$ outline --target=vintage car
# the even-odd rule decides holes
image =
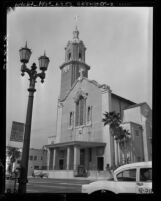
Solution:
[[[109,180],[106,180],[96,181],[88,184],[82,185],[82,193],[84,193],[96,195],[100,193],[104,193],[112,195],[114,194],[129,193],[135,194],[136,193],[141,194],[152,193],[152,163],[153,162],[150,161],[146,162],[140,162],[128,164],[121,166],[115,170],[113,174],[113,178]]]
[[[47,178],[48,178],[48,174],[47,173],[42,171],[43,170],[34,170],[33,174],[31,175],[34,177]]]

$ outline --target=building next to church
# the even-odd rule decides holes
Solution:
[[[47,151],[43,148],[44,149],[40,149],[30,148],[29,153],[28,171],[28,176],[32,176],[34,170],[46,170],[47,168]],[[12,172],[14,172],[16,168],[20,166],[20,163],[22,155],[22,148],[13,147],[16,148],[20,153],[20,154],[19,158],[16,158],[16,159],[12,166]],[[13,146],[6,146],[6,172],[7,174],[9,170],[9,166],[13,163],[11,163],[11,158],[8,154],[8,149]]]
[[[58,99],[56,131],[55,135],[48,138],[48,145],[45,146],[48,150],[48,167],[49,177],[64,177],[62,178],[78,176],[78,167],[83,166],[88,172],[88,176],[92,175],[92,171],[105,171],[107,166],[112,166],[125,163],[125,159],[122,151],[115,141],[111,133],[108,125],[104,126],[102,121],[104,113],[114,111],[121,114],[121,118],[123,122],[123,126],[127,128],[130,133],[130,137],[126,147],[126,155],[128,158],[128,162],[146,161],[151,160],[152,154],[151,141],[152,137],[151,124],[151,110],[147,103],[136,104],[132,101],[128,100],[113,93],[109,86],[105,84],[100,84],[94,80],[89,79],[88,77],[91,67],[85,63],[85,58],[86,48],[82,40],[79,39],[79,32],[77,26],[73,32],[73,39],[66,44],[65,51],[65,62],[60,66],[61,78],[60,95]]]

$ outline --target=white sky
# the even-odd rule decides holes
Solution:
[[[74,16],[79,15],[78,21],[79,37],[84,43],[87,48],[86,55],[86,63],[91,66],[89,73],[89,79],[95,80],[102,84],[106,84],[110,86],[113,93],[138,103],[146,101],[152,108],[152,26],[153,10],[149,7],[65,7],[21,7],[17,7],[15,11],[11,11],[7,16],[7,31],[8,43],[7,47],[8,51],[7,58],[7,119],[6,121],[7,133],[6,137],[7,143],[11,132],[12,121],[16,121],[25,123],[28,98],[28,87],[29,83],[27,74],[22,78],[20,69],[21,65],[19,58],[19,49],[25,45],[25,41],[28,41],[28,46],[33,51],[28,65],[29,68],[34,61],[38,66],[38,57],[42,55],[46,50],[46,54],[50,59],[49,67],[46,73],[46,79],[42,85],[38,78],[36,85],[36,90],[34,99],[30,147],[40,148],[47,143],[47,137],[55,134],[55,128],[57,101],[60,89],[60,77],[61,73],[59,67],[65,60],[65,53],[64,49],[68,41],[72,39],[72,34],[75,25]]]

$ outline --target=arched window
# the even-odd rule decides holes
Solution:
[[[73,126],[72,125],[73,113],[71,112],[70,111],[69,122],[69,126]]]
[[[76,103],[76,126],[84,125],[85,123],[85,117],[86,105],[86,101],[84,97],[82,96],[80,96]]]
[[[74,124],[74,112],[70,112],[69,117],[69,127],[72,127]]]
[[[87,122],[90,122],[91,121],[91,117],[92,113],[91,115],[92,111],[92,109],[89,105],[87,111]]]
[[[80,51],[79,53],[79,60],[83,59],[82,58],[82,55]]]
[[[71,58],[71,53],[69,53],[68,56],[68,60],[72,59]]]

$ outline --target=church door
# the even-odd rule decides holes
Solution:
[[[103,157],[97,157],[97,168],[99,171],[103,170],[103,168],[104,162]]]
[[[64,159],[60,159],[59,162],[59,168],[61,171],[64,167]]]
[[[80,165],[85,165],[85,151],[86,150],[82,149],[80,151]]]

